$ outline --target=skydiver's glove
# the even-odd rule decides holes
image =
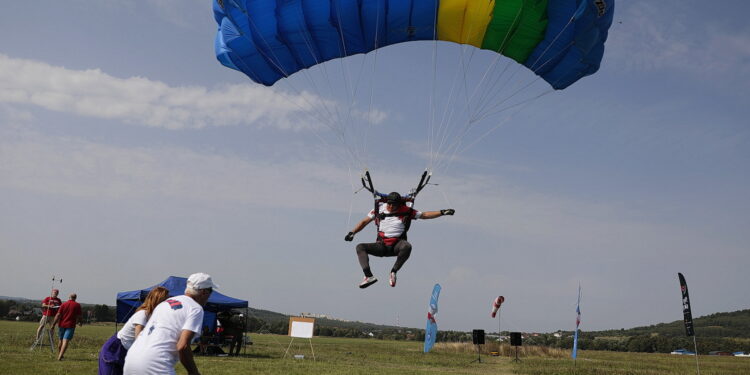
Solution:
[[[454,215],[455,211],[454,209],[444,209],[440,210],[441,215]]]
[[[349,232],[345,237],[345,241],[352,241],[354,238],[354,234],[355,236],[354,232]]]

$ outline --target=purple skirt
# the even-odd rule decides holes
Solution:
[[[124,363],[127,351],[123,346],[120,340],[115,333],[105,344],[104,344],[100,351],[99,358],[99,366],[98,375],[122,375],[123,371]]]

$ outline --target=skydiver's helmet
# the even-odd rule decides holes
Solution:
[[[399,205],[403,204],[403,199],[399,193],[397,192],[392,192],[387,195],[386,199],[386,203],[387,203],[395,205]]]

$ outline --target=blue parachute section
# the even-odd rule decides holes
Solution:
[[[268,86],[301,70],[332,59],[369,52],[392,44],[420,40],[435,40],[436,34],[437,11],[441,4],[441,0],[214,0],[213,9],[218,28],[215,44],[216,58],[225,66],[243,72],[254,81]],[[583,77],[597,71],[602,58],[608,29],[612,21],[615,0],[548,0],[548,26],[544,38],[524,64],[556,89],[563,89]]]
[[[583,77],[594,73],[599,69],[604,51],[604,44],[608,36],[608,32],[613,20],[615,0],[548,0],[548,24],[544,38],[527,59],[524,65],[541,77],[556,89],[564,89]]]
[[[429,306],[429,310],[427,316],[427,321],[425,333],[424,351],[425,353],[429,352],[434,345],[436,340],[437,332],[437,325],[435,317],[438,311],[438,301],[441,289],[441,287],[439,284],[435,284],[431,296]]]

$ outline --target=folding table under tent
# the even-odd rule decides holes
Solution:
[[[143,302],[150,291],[154,288],[160,286],[168,288],[170,297],[184,294],[187,282],[187,278],[174,276],[170,276],[165,280],[153,286],[144,289],[122,292],[118,292],[116,304],[117,309],[116,320],[117,323],[124,323],[134,314],[136,310]],[[208,327],[212,333],[216,327],[216,317],[217,313],[234,309],[248,308],[248,301],[229,297],[214,290],[204,308],[204,316],[203,325]]]

